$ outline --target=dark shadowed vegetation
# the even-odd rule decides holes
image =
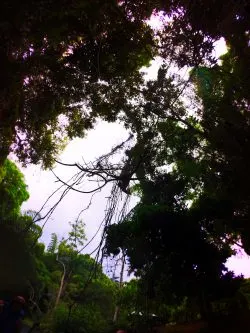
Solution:
[[[72,1],[26,0],[18,3],[3,0],[0,5],[0,65],[1,69],[0,106],[0,228],[1,255],[0,293],[3,300],[21,293],[27,299],[26,320],[28,326],[39,323],[39,332],[110,333],[122,328],[137,333],[156,330],[160,332],[249,332],[249,319],[250,285],[248,279],[236,275],[226,267],[226,261],[240,248],[250,255],[250,117],[250,5],[248,1],[168,0],[157,1],[76,0]],[[86,240],[84,223],[79,217],[72,221],[67,239],[59,239],[58,234],[53,234],[48,248],[39,241],[42,234],[41,222],[45,217],[37,212],[21,210],[22,203],[30,197],[22,173],[8,157],[11,152],[23,165],[37,164],[50,169],[57,161],[62,150],[70,139],[84,136],[100,120],[122,123],[130,134],[129,139],[90,163],[74,164],[61,163],[68,167],[74,166],[79,171],[71,183],[62,183],[66,190],[76,190],[85,193],[84,182],[90,179],[96,182],[96,187],[88,191],[94,193],[109,183],[113,184],[104,219],[102,237],[95,257],[82,253]],[[156,79],[146,78],[144,71],[156,57],[161,60]],[[219,59],[215,57],[214,46],[220,40],[224,40],[228,48]],[[104,260],[113,260],[116,268],[112,279],[105,275]],[[132,194],[140,198],[132,210],[126,211],[127,203]],[[126,267],[136,277],[129,281],[123,281]],[[149,23],[153,16],[159,26],[154,30]],[[123,207],[117,215],[119,198],[125,199]],[[113,162],[119,153],[119,162]]]

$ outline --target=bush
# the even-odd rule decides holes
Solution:
[[[51,325],[52,332],[55,333],[67,332],[74,333],[107,333],[110,329],[110,325],[108,321],[108,318],[104,318],[99,309],[93,304],[88,305],[84,306],[78,305],[74,308],[73,308],[70,316],[68,319],[68,307],[64,304],[60,304],[56,310],[53,317]]]

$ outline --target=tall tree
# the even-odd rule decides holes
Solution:
[[[230,272],[224,275],[226,271],[225,262],[233,253],[230,246],[237,237],[237,227],[232,227],[233,221],[239,220],[239,213],[235,214],[232,195],[232,191],[226,190],[232,182],[224,179],[224,171],[233,167],[229,159],[235,155],[236,151],[231,155],[226,155],[225,147],[229,148],[234,138],[226,140],[231,134],[220,131],[225,123],[225,115],[215,107],[229,107],[225,102],[226,95],[220,86],[227,85],[227,76],[222,80],[216,73],[217,68],[206,71],[214,73],[212,85],[201,74],[199,78],[203,83],[198,86],[199,94],[202,90],[204,106],[197,102],[191,113],[186,103],[181,99],[175,77],[166,77],[167,72],[163,66],[159,71],[157,80],[148,82],[145,88],[141,90],[138,104],[134,103],[130,110],[137,110],[138,117],[133,119],[138,135],[136,147],[140,147],[141,162],[131,174],[136,174],[140,183],[141,201],[122,223],[108,227],[107,246],[110,252],[116,254],[121,248],[129,257],[131,269],[144,278],[152,289],[148,292],[155,293],[155,285],[159,284],[161,292],[171,290],[176,297],[198,297],[202,314],[209,314],[209,302],[218,295],[219,286],[229,279],[234,284],[234,279]],[[223,228],[223,220],[231,227],[227,229]],[[225,133],[225,141],[221,141],[221,136]],[[130,150],[138,156],[138,150]],[[230,152],[234,149],[232,145]]]

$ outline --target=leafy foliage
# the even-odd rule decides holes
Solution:
[[[234,88],[234,81],[242,76],[238,74],[234,77],[235,60],[230,52],[222,58],[222,65],[211,68],[202,67],[191,71],[191,80],[197,93],[196,102],[193,106],[194,115],[190,115],[190,111],[178,93],[176,78],[168,76],[164,67],[159,70],[157,80],[153,82],[149,81],[144,90],[140,91],[140,102],[135,106],[140,112],[140,127],[132,119],[132,125],[136,124],[138,133],[138,142],[141,146],[142,152],[147,154],[136,171],[142,192],[141,201],[123,222],[108,228],[107,251],[116,255],[120,250],[125,251],[129,259],[131,270],[147,282],[147,291],[150,297],[157,295],[157,290],[166,297],[179,298],[179,303],[185,295],[190,298],[197,297],[201,314],[206,317],[210,310],[211,302],[221,296],[222,285],[227,285],[226,291],[236,291],[241,281],[225,269],[225,262],[232,254],[231,245],[240,238],[247,252],[248,226],[248,194],[245,186],[248,181],[248,173],[245,168],[248,158],[244,152],[247,148],[248,122],[242,107],[242,101],[249,93],[242,87]],[[142,140],[148,132],[153,133],[150,140]],[[190,86],[189,94],[193,93]]]
[[[31,162],[36,163],[42,161],[47,168],[53,163],[53,159],[65,144],[65,139],[84,135],[85,130],[93,126],[89,108],[97,97],[99,88],[104,91],[106,86],[111,86],[115,94],[119,93],[120,86],[132,76],[136,77],[136,73],[143,65],[147,65],[152,58],[154,43],[150,30],[143,22],[130,20],[123,6],[115,1],[98,1],[91,2],[80,0],[73,3],[62,1],[58,6],[48,1],[32,1],[27,1],[21,5],[14,3],[10,6],[6,2],[1,3],[1,71],[4,84],[1,89],[0,131],[1,145],[1,160],[6,157],[12,144],[11,148],[23,163]]]
[[[4,163],[1,167],[2,177],[0,185],[0,194],[1,198],[0,209],[0,232],[1,250],[0,262],[1,266],[6,268],[2,270],[1,279],[1,292],[3,296],[20,291],[25,294],[28,293],[30,281],[37,281],[37,277],[35,269],[35,255],[40,251],[40,246],[36,245],[32,254],[29,250],[41,231],[40,227],[34,224],[32,218],[28,215],[21,215],[21,206],[23,202],[27,200],[29,196],[23,175],[14,163],[6,159]]]
[[[157,309],[166,320],[209,318],[217,306],[228,314],[233,312],[232,308],[245,309],[248,290],[247,282],[226,269],[225,262],[233,254],[232,245],[239,244],[250,254],[249,139],[249,88],[250,48],[249,37],[250,23],[248,2],[222,1],[215,5],[210,1],[145,1],[66,1],[59,3],[28,0],[21,4],[2,2],[0,18],[1,99],[0,116],[0,212],[2,221],[2,241],[12,261],[24,263],[7,268],[0,284],[6,289],[21,289],[28,293],[28,283],[33,291],[33,301],[45,316],[44,329],[58,331],[65,327],[78,331],[99,332],[109,330],[108,319],[113,317],[114,305],[120,305],[122,321],[133,311],[143,311],[148,319],[149,312]],[[106,254],[126,253],[131,269],[140,280],[133,280],[120,289],[102,273],[102,267],[90,257],[79,253],[85,241],[84,222],[76,220],[67,238],[59,241],[54,233],[47,250],[37,242],[41,231],[29,215],[21,215],[20,206],[29,196],[22,176],[13,163],[5,159],[10,151],[15,152],[24,164],[42,162],[45,167],[50,167],[67,140],[77,136],[82,137],[87,130],[93,127],[98,118],[111,122],[119,120],[135,135],[135,145],[126,150],[120,175],[115,166],[104,169],[102,164],[96,166],[98,175],[112,176],[125,194],[138,193],[141,201],[120,223],[107,227]],[[163,62],[156,80],[145,80],[139,69],[148,65],[155,55],[161,55]],[[226,40],[228,51],[218,62],[212,54],[214,42],[222,37]],[[163,18],[161,28],[154,32],[145,22],[153,14]],[[176,74],[175,69],[190,68],[188,81]]]
[[[24,176],[19,170],[14,163],[9,160],[5,160],[4,164],[0,168],[2,176],[1,175],[0,190],[0,198],[1,196],[0,209],[1,219],[6,219],[10,217],[15,218],[20,215],[20,210],[22,203],[28,199],[29,195],[27,191],[27,187],[24,181]]]

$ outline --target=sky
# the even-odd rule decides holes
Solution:
[[[84,139],[76,139],[70,142],[64,151],[60,156],[60,160],[65,163],[74,163],[81,160],[90,161],[108,152],[114,146],[128,138],[128,133],[121,124],[113,123],[99,122],[93,130],[89,131]],[[80,211],[89,206],[90,195],[82,194],[72,191],[70,191],[64,199],[59,204],[44,228],[43,234],[40,240],[47,245],[50,241],[51,233],[55,232],[60,237],[67,237],[70,227],[68,222],[74,222]],[[22,209],[25,210],[31,209],[39,212],[47,199],[54,191],[60,185],[51,171],[43,171],[40,166],[29,165],[27,168],[20,167],[24,175],[30,196],[29,200],[23,204]],[[87,239],[90,240],[97,230],[104,216],[107,198],[110,195],[111,185],[104,188],[101,192],[95,195],[89,208],[81,216],[86,225],[86,231]],[[227,265],[230,269],[234,270],[236,274],[243,274],[247,277],[250,277],[250,258],[242,251],[238,251],[237,255],[229,259]],[[75,169],[71,167],[67,167],[59,165],[55,165],[54,172],[66,181],[74,174]],[[161,61],[157,58],[147,70],[147,78],[155,78],[157,74],[157,70]],[[84,251],[84,253],[91,253],[98,245],[100,238],[100,231],[95,238]],[[215,53],[217,57],[225,52],[225,42],[222,40],[216,44]],[[59,196],[57,195],[48,202],[42,211],[42,216],[58,200]],[[132,197],[130,204],[131,208],[137,202],[138,198]]]
[[[92,161],[97,157],[106,153],[114,146],[128,138],[128,133],[120,124],[111,124],[104,122],[100,122],[95,128],[88,133],[84,139],[76,139],[69,143],[65,150],[60,156],[60,160],[65,163],[69,163],[81,162],[83,158],[86,161]],[[41,240],[48,244],[52,232],[56,232],[61,237],[66,237],[70,227],[68,222],[73,222],[77,217],[80,211],[88,205],[91,198],[91,195],[70,191],[64,199],[60,203],[51,218],[46,225]],[[22,209],[26,210],[30,209],[39,211],[46,200],[60,185],[56,178],[51,171],[43,171],[40,166],[31,165],[26,168],[20,168],[24,174],[30,196],[29,200],[23,204]],[[110,194],[111,186],[107,185],[102,191],[94,196],[92,205],[89,208],[81,217],[86,222],[86,228],[87,238],[90,239],[98,227],[104,215],[107,198]],[[65,181],[75,174],[76,168],[64,166],[56,164],[53,170],[55,174]],[[54,199],[52,197],[42,211],[43,216],[58,199],[60,195],[56,195]],[[87,251],[92,251],[93,245]]]

